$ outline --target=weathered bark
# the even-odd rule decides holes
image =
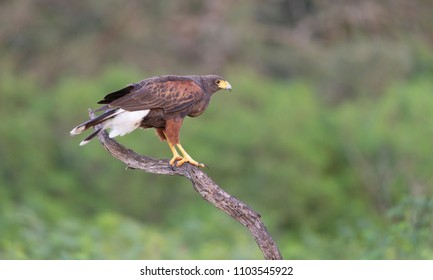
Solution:
[[[198,168],[187,163],[179,167],[171,168],[167,160],[159,160],[140,155],[131,150],[126,148],[113,139],[109,138],[106,132],[102,132],[97,135],[105,149],[114,157],[125,163],[130,169],[138,169],[150,173],[166,175],[176,175],[183,176],[190,180],[194,188],[203,198],[235,219],[249,230],[266,259],[283,259],[278,248],[272,239],[260,218],[260,215],[253,210],[245,203],[232,196],[219,187],[205,172]]]

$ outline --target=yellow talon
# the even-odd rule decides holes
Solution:
[[[183,148],[180,144],[176,144],[176,145],[182,154],[184,156],[180,156],[176,148],[173,144],[168,141],[167,140],[170,150],[172,151],[173,155],[172,159],[168,162],[172,167],[175,166],[179,167],[180,166],[187,162],[193,165],[200,167],[205,167],[205,165],[196,161],[193,159],[191,157]]]
[[[173,156],[171,160],[170,159],[169,163],[171,166],[175,166],[175,162],[179,160],[182,160],[183,158],[184,157],[180,156],[175,147],[169,142],[168,143],[168,144],[173,154]]]
[[[193,165],[200,167],[205,167],[205,165],[194,160],[184,149],[180,144],[175,145],[178,147],[184,158],[177,162],[177,166],[180,166],[186,162],[187,162]]]
[[[174,156],[169,162],[169,163],[171,166],[175,166],[176,161],[180,161],[184,159],[182,157],[178,155],[179,156]],[[176,165],[177,166],[179,166],[178,162]]]
[[[187,162],[193,165],[200,167],[205,167],[205,165],[194,160],[189,156],[183,158],[177,162],[176,166],[178,166],[178,167],[182,165],[186,162]]]

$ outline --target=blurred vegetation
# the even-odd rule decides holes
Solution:
[[[95,141],[84,147],[77,146],[81,139],[68,137],[70,129],[87,118],[87,109],[108,92],[146,77],[162,74],[214,73],[223,75],[234,86],[233,94],[217,93],[203,117],[185,121],[181,137],[184,146],[195,158],[211,167],[207,172],[218,184],[259,212],[286,259],[433,259],[433,169],[432,148],[433,126],[429,125],[433,113],[433,21],[428,0],[339,1],[335,0],[213,1],[87,1],[13,0],[0,3],[0,259],[256,259],[263,258],[253,239],[243,227],[201,199],[183,178],[152,175],[130,170],[113,158]],[[138,152],[154,157],[170,157],[169,148],[149,130],[137,132],[117,140]]]

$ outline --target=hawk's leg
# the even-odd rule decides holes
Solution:
[[[183,160],[183,157],[179,155],[179,154],[174,145],[169,141],[167,141],[168,144],[173,154],[173,156],[171,160],[169,162],[171,166],[174,166],[176,161],[181,160]],[[177,166],[180,166],[178,161]]]
[[[181,166],[183,163],[188,162],[191,164],[192,164],[199,167],[205,167],[205,165],[196,161],[193,159],[191,157],[184,149],[181,145],[180,143],[176,145],[179,149],[183,156],[183,158],[179,161],[177,162],[177,166]]]
[[[176,162],[176,166],[180,166],[187,162],[193,165],[200,167],[204,167],[205,165],[198,162],[192,159],[190,155],[186,152],[180,144],[179,138],[179,134],[180,128],[182,124],[183,119],[179,118],[173,118],[175,119],[170,119],[166,121],[166,126],[163,132],[164,135],[173,154],[173,158],[170,161],[170,166],[174,166]],[[182,156],[180,156],[176,149],[176,146],[182,154]]]
[[[169,164],[173,167],[175,166],[175,162],[179,160],[183,159],[183,157],[179,155],[178,151],[176,149],[175,145],[173,144],[168,140],[169,138],[166,134],[165,130],[160,128],[156,128],[156,132],[159,137],[160,137],[161,141],[167,141],[168,144],[171,151],[172,151],[173,155],[172,159],[169,162]]]

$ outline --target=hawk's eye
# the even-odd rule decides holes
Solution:
[[[216,80],[216,84],[219,85],[221,81],[222,80]]]

